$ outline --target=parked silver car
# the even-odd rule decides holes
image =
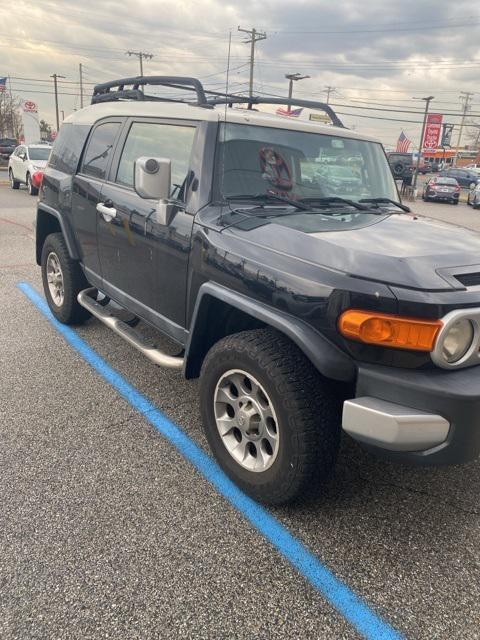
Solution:
[[[480,184],[477,184],[474,188],[470,189],[470,190],[467,197],[467,204],[471,206],[475,209],[476,209],[480,208]]]
[[[22,145],[18,146],[9,158],[8,169],[10,184],[12,189],[18,189],[21,183],[26,184],[30,195],[38,195],[38,188],[33,177],[37,172],[42,171],[46,167],[51,150],[51,146],[47,144],[32,144],[30,145]]]

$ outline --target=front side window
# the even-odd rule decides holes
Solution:
[[[215,186],[216,196],[221,199],[245,195],[274,194],[291,199],[341,197],[357,201],[367,198],[382,198],[399,199],[388,161],[380,144],[346,137],[275,128],[227,123],[221,125],[216,158]]]
[[[120,125],[118,122],[107,122],[99,125],[95,128],[89,141],[83,162],[82,169],[83,173],[102,180],[106,178],[106,176],[115,141]]]
[[[141,156],[167,158],[171,160],[172,191],[171,195],[182,196],[183,186],[187,176],[195,131],[195,127],[191,126],[163,124],[159,123],[135,122],[131,127],[123,149],[117,173],[116,182],[129,187],[134,187],[134,163]]]

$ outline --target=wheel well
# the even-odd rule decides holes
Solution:
[[[53,233],[61,232],[61,229],[59,221],[56,217],[42,210],[38,210],[36,224],[36,262],[39,266],[41,263],[41,256],[44,243],[47,236]]]
[[[222,338],[232,334],[247,330],[261,328],[267,326],[264,322],[223,301],[211,296],[204,296],[198,312],[189,348],[187,361],[185,369],[185,377],[189,379],[198,377],[204,358],[211,347]]]

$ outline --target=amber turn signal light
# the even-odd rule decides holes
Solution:
[[[442,326],[441,320],[427,320],[356,310],[347,310],[340,317],[338,326],[341,333],[344,337],[370,344],[421,351],[432,351],[438,334]]]

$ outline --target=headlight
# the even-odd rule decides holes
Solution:
[[[467,352],[471,347],[474,335],[474,330],[471,321],[465,318],[461,318],[454,322],[445,334],[442,343],[442,355],[447,363],[452,364],[460,360]]]

